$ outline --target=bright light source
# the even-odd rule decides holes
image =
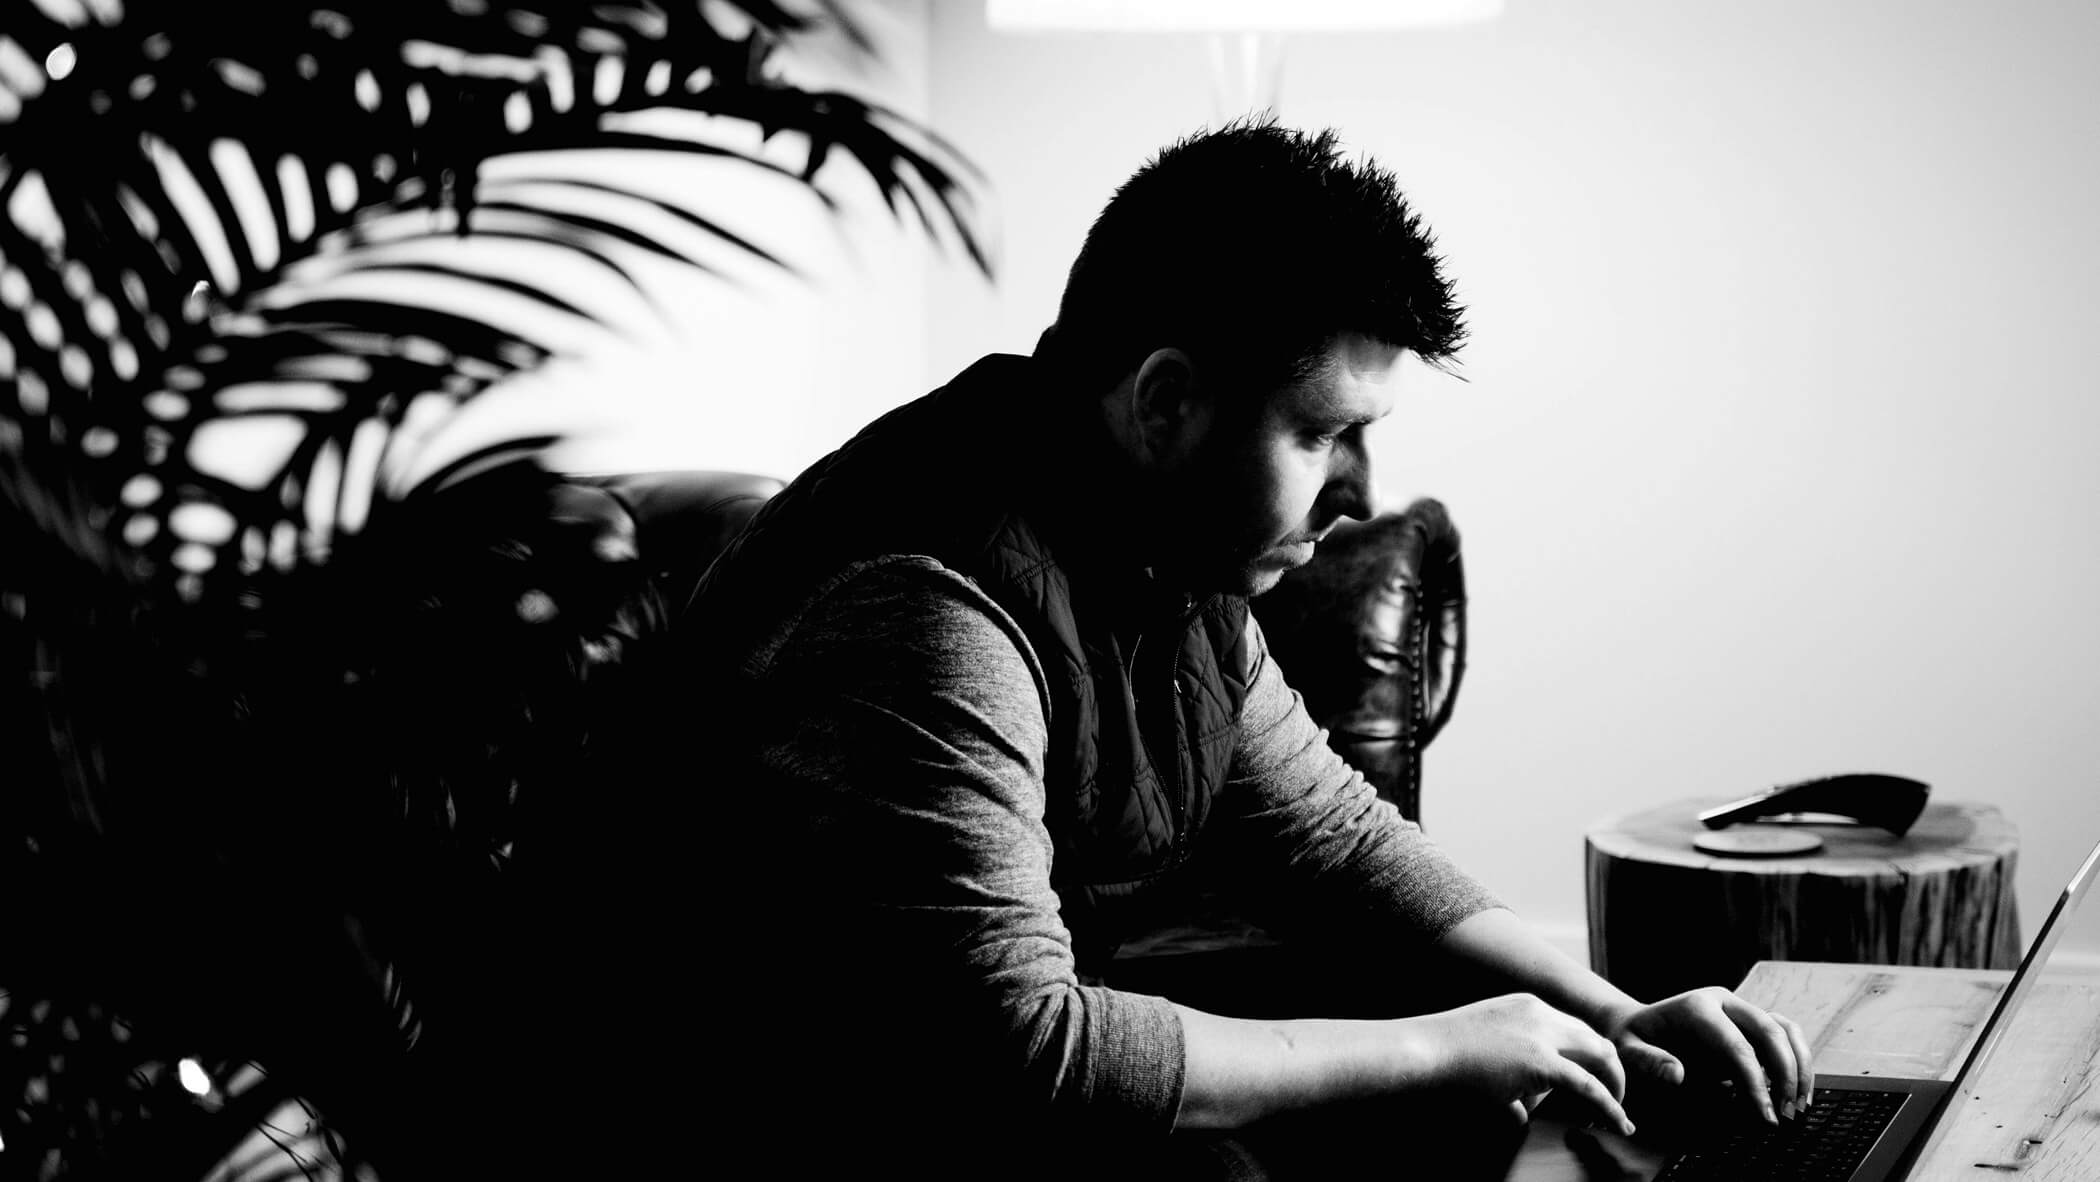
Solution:
[[[76,50],[68,43],[62,43],[50,51],[45,63],[46,74],[53,80],[62,80],[73,71],[77,61]]]
[[[208,1096],[213,1090],[213,1084],[199,1063],[194,1058],[184,1058],[178,1062],[178,1080],[185,1089],[198,1096]]]
[[[1360,31],[1459,24],[1491,19],[1502,9],[1502,0],[989,0],[986,23],[995,30],[1018,31],[1227,32],[1266,31],[1273,32]]]

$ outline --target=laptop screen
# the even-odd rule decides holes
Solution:
[[[1970,1049],[1937,1110],[1933,1141],[1946,1126],[1945,1112],[1959,1102],[1976,1073],[1996,1048],[2010,1022],[2009,1017],[2032,991],[2052,952],[2100,872],[2100,843],[2096,843],[2059,895],[2052,908],[1986,1020],[1981,1025]]]

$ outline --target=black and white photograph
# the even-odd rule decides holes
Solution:
[[[1655,1182],[2092,1180],[2100,1164],[2100,377],[2100,4],[2032,0],[6,0],[0,20],[0,1079],[0,1181],[379,1182],[514,1178]]]

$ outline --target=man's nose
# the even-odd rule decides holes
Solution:
[[[1321,500],[1329,513],[1361,521],[1369,519],[1375,512],[1375,497],[1372,489],[1370,460],[1363,440],[1359,437],[1345,440],[1333,450],[1328,482],[1322,493]]]

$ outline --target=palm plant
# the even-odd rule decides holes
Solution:
[[[775,54],[822,23],[873,49],[835,5],[449,0],[37,0],[13,5],[0,34],[0,399],[0,775],[0,884],[11,907],[0,974],[0,1177],[285,1176],[318,1168],[395,1177],[522,1164],[554,1135],[586,1147],[634,1137],[617,1124],[644,1089],[600,1005],[625,997],[619,943],[577,905],[578,883],[613,862],[650,803],[609,789],[602,753],[622,712],[621,677],[663,622],[640,571],[540,462],[550,437],[505,439],[413,480],[390,479],[435,421],[555,357],[546,319],[590,325],[608,314],[542,262],[555,257],[633,287],[640,257],[706,268],[724,252],[777,264],[775,253],[686,202],[560,163],[565,152],[642,152],[722,159],[810,186],[831,156],[851,158],[890,203],[989,268],[968,208],[967,165],[931,133],[868,101],[786,82]],[[714,133],[725,122],[807,142],[799,168]],[[215,471],[209,442],[277,441],[260,472]]]

